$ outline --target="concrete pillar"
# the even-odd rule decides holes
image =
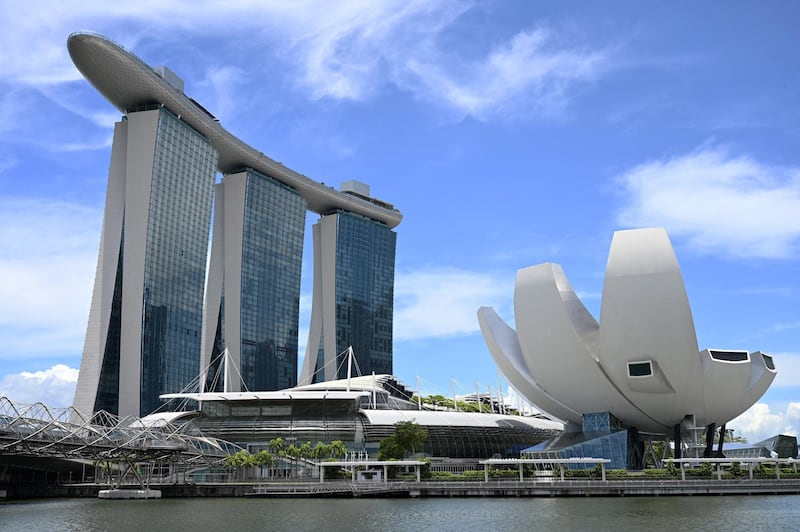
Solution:
[[[521,482],[524,480],[524,475],[523,464],[521,463],[519,463],[519,478]]]
[[[385,465],[383,467],[383,472],[384,480],[383,478],[384,483],[388,483],[388,467],[389,466]]]
[[[603,462],[600,463],[601,467],[601,471],[602,479],[605,483],[606,479],[606,472],[605,463]]]
[[[484,481],[487,482],[488,482],[489,478],[488,469],[488,464],[484,463]]]

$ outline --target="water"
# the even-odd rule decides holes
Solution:
[[[401,530],[424,531],[609,530],[620,532],[631,530],[666,531],[800,531],[800,496],[788,496],[593,498],[513,498],[501,499],[479,498],[381,499],[273,499],[217,498],[168,499],[150,501],[117,501],[90,499],[63,499],[0,503],[0,531],[88,531],[217,531],[226,532],[274,530],[327,532],[332,531]]]

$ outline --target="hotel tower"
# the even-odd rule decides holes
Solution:
[[[391,205],[370,197],[367,185],[353,181],[336,191],[265,156],[224,129],[213,115],[183,92],[183,81],[165,67],[153,68],[102,35],[80,32],[69,37],[68,50],[78,69],[124,116],[115,127],[97,271],[74,407],[86,415],[103,409],[118,415],[146,415],[161,406],[160,395],[187,390],[267,391],[292,387],[297,383],[300,285],[305,218],[308,211],[321,215],[314,227],[314,271],[311,327],[302,377],[310,382],[337,378],[337,355],[351,345],[362,373],[390,373],[392,368],[392,313],[396,228],[403,216]],[[210,256],[208,251],[209,233],[213,233]]]

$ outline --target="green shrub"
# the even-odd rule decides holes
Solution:
[[[706,462],[699,467],[688,469],[685,470],[686,476],[700,478],[710,478],[714,472],[712,468],[711,464]]]
[[[780,471],[781,478],[788,478],[786,479],[793,478],[800,478],[800,471],[796,471],[795,472],[793,468],[784,468],[782,467]]]
[[[340,468],[334,467],[323,467],[325,481],[326,480],[336,480],[345,478],[349,478],[351,476],[350,472]]]
[[[669,462],[666,468],[669,473],[670,476],[674,478],[679,476],[680,474],[679,468],[676,466],[674,462]]]
[[[762,464],[758,464],[758,466],[754,469],[753,474],[754,478],[775,478],[776,474],[775,473],[775,469],[772,467],[765,466]]]
[[[591,478],[593,470],[583,469],[566,469],[564,474],[565,478]]]
[[[430,479],[432,475],[431,468],[430,466],[431,462],[429,458],[423,458],[420,460],[426,464],[420,467],[420,479]]]
[[[676,471],[674,467],[671,471],[669,468],[659,469],[647,469],[643,471],[643,475],[648,478],[661,479],[667,479],[672,478],[676,476]],[[679,474],[678,470],[677,474]]]
[[[624,469],[612,469],[606,471],[606,479],[624,479],[628,477],[628,472]]]

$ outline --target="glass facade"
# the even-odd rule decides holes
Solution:
[[[367,416],[358,412],[367,398],[361,400],[321,398],[313,399],[287,399],[240,401],[203,401],[201,415],[191,422],[206,435],[224,439],[245,446],[264,445],[272,439],[280,437],[299,444],[308,441],[312,443],[342,440],[350,450],[365,450],[375,457],[381,440],[395,433],[395,424],[371,425]],[[430,456],[469,459],[481,459],[495,457],[517,457],[521,449],[554,436],[558,431],[551,429],[538,429],[510,418],[495,426],[423,425],[429,434],[422,451]]]
[[[299,318],[299,304],[306,202],[298,192],[253,170],[248,170],[245,200],[242,250],[241,311],[241,374],[247,389],[264,391],[294,387],[297,382],[297,353]]]
[[[562,433],[556,440],[538,445],[523,452],[523,458],[546,459],[585,458],[605,458],[611,461],[606,467],[610,469],[628,469],[635,470],[642,469],[644,465],[644,444],[640,439],[637,430],[633,428],[625,429],[619,420],[608,412],[582,414],[582,431]],[[593,469],[595,464],[569,464],[565,466],[570,469]]]
[[[143,305],[144,312],[141,349],[140,414],[146,415],[161,405],[159,394],[180,391],[198,375],[206,262],[210,225],[213,187],[216,174],[217,154],[209,141],[165,109],[160,109],[155,141],[155,156],[153,164],[145,254]]]
[[[338,217],[336,256],[336,339],[337,354],[352,345],[361,374],[392,374],[393,295],[396,235],[388,226],[365,217],[340,211]],[[347,365],[340,359],[336,364],[340,369],[338,378],[346,378]]]
[[[94,412],[103,410],[114,413],[119,412],[119,382],[121,339],[121,326],[122,280],[123,248],[120,249],[115,278],[111,312],[110,316],[97,393],[93,410]]]
[[[622,424],[618,419],[608,412],[597,412],[582,415],[582,427],[583,433],[590,437],[602,435],[606,435],[614,431],[624,430]]]
[[[762,441],[751,445],[733,444],[732,446],[724,447],[723,453],[726,458],[756,458],[761,457],[770,458],[774,452],[779,458],[798,458],[798,445],[796,436],[784,435],[777,435]]]
[[[281,438],[302,443],[306,441],[316,442],[318,441],[329,442],[339,439],[352,448],[356,447],[357,434],[362,432],[358,416],[358,403],[352,400],[312,399],[301,400],[292,399],[288,400],[263,400],[226,402],[208,401],[202,403],[202,415],[193,421],[203,433],[243,445],[264,444],[275,438]]]

